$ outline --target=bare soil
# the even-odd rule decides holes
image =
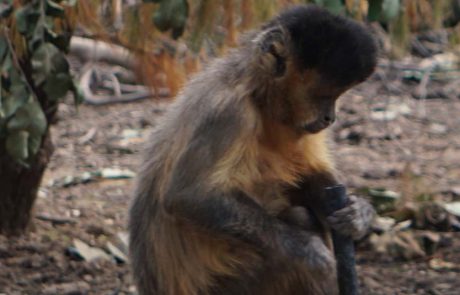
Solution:
[[[157,120],[161,120],[158,104],[152,100],[95,107],[82,104],[76,109],[70,100],[60,105],[58,122],[51,128],[56,150],[45,176],[36,205],[34,226],[26,236],[15,238],[0,237],[0,294],[135,294],[128,264],[101,260],[90,262],[83,261],[69,251],[75,238],[89,245],[105,249],[108,241],[115,241],[118,234],[126,231],[127,213],[133,181],[129,179],[99,179],[66,187],[55,183],[67,176],[78,176],[86,172],[95,172],[105,168],[121,168],[135,171],[139,163],[139,153],[148,132]],[[458,200],[460,183],[460,99],[456,97],[416,100],[411,95],[418,85],[413,82],[402,83],[398,74],[381,69],[369,81],[348,92],[342,100],[338,121],[333,128],[334,150],[338,170],[342,172],[344,182],[351,191],[364,187],[381,187],[400,192],[408,185],[403,175],[409,170],[418,193],[427,193],[433,198],[445,201]],[[364,240],[358,248],[358,268],[363,294],[459,294],[460,286],[460,234],[449,232],[450,246],[441,248],[432,256],[417,260],[405,261],[377,254],[370,249]],[[376,112],[391,105],[397,109],[395,118],[385,121],[380,120]],[[454,267],[447,269],[433,269],[428,262],[434,257],[453,263]],[[446,84],[431,82],[427,90],[442,89]]]

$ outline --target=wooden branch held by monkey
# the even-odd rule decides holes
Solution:
[[[354,199],[344,208],[326,218],[321,209],[326,187],[337,184],[336,173],[327,145],[326,129],[335,119],[335,102],[344,91],[363,81],[373,72],[376,62],[376,47],[370,33],[358,23],[332,14],[316,6],[294,6],[267,23],[257,32],[250,33],[242,44],[224,57],[216,60],[188,83],[154,130],[145,152],[130,213],[130,251],[134,276],[140,294],[172,295],[251,294],[337,294],[335,264],[329,237],[330,227],[344,234],[358,236],[365,232],[372,218],[373,208],[362,199]]]

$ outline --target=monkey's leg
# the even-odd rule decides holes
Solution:
[[[182,219],[189,223],[218,237],[236,239],[254,246],[263,254],[282,257],[287,260],[291,259],[303,264],[312,272],[321,273],[329,273],[334,267],[334,260],[330,251],[318,236],[306,231],[301,230],[298,226],[291,226],[273,216],[268,215],[260,206],[251,199],[240,192],[232,193],[217,192],[204,194],[187,190],[167,196],[165,205],[168,212],[177,218]]]
[[[291,261],[284,261],[284,263],[276,262],[267,259],[263,265],[263,269],[260,269],[255,276],[250,276],[246,271],[241,271],[239,277],[220,277],[216,278],[216,284],[212,287],[207,295],[257,295],[261,294],[266,295],[277,295],[281,294],[298,295],[332,295],[336,294],[336,278],[332,273],[327,276],[323,275],[313,274],[304,268],[306,267]]]

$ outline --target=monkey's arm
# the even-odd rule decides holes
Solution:
[[[294,188],[289,191],[290,197],[294,205],[298,205],[306,207],[313,211],[317,219],[324,225],[329,226],[342,234],[350,236],[354,239],[358,239],[366,234],[375,215],[375,211],[370,203],[364,199],[354,196],[350,196],[349,201],[346,207],[333,213],[329,216],[325,216],[323,207],[325,195],[325,188],[339,183],[333,174],[329,172],[322,172],[303,177],[302,181],[298,188]]]
[[[228,238],[234,238],[245,242],[264,250],[271,250],[289,256],[304,256],[304,248],[314,239],[314,235],[302,230],[297,226],[291,226],[274,217],[267,214],[263,208],[242,193],[238,192],[227,193],[215,192],[209,192],[205,194],[201,192],[187,189],[181,193],[179,191],[175,196],[169,195],[166,203],[167,209],[174,216],[211,233],[217,237]]]
[[[320,273],[328,273],[334,269],[334,259],[332,254],[317,234],[303,230],[300,226],[288,224],[275,217],[268,215],[263,208],[246,195],[238,191],[233,192],[205,191],[196,187],[186,186],[178,190],[173,189],[165,197],[165,209],[174,217],[207,232],[216,237],[234,239],[247,243],[261,250],[261,253],[271,253],[275,256],[286,257],[304,263],[310,270]],[[202,181],[197,178],[197,184]],[[174,187],[174,179],[171,183]],[[181,186],[176,184],[176,188]]]
[[[167,203],[167,210],[177,218],[208,232],[216,237],[235,239],[249,244],[259,249],[261,253],[272,253],[274,257],[284,257],[304,264],[310,271],[322,274],[326,274],[332,272],[335,266],[335,261],[332,254],[318,235],[312,232],[302,230],[299,226],[289,225],[274,217],[270,216],[256,203],[242,193],[216,193],[201,194],[197,191],[187,190],[170,197]]]
[[[247,132],[247,125],[243,118],[239,117],[238,110],[233,109],[212,115],[204,119],[202,124],[198,124],[192,140],[180,155],[172,172],[168,188],[164,196],[163,203],[167,212],[177,219],[194,226],[216,237],[240,240],[261,249],[262,254],[268,252],[302,261],[311,269],[317,271],[330,271],[334,266],[334,260],[332,254],[326,247],[318,236],[302,229],[298,226],[291,226],[276,218],[267,214],[265,210],[249,197],[239,191],[226,191],[209,183],[209,177],[214,171],[217,163],[240,137],[242,133]]]

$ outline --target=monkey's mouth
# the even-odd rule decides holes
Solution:
[[[330,126],[330,123],[325,122],[321,121],[314,121],[314,122],[302,124],[301,129],[305,132],[313,134],[317,133],[325,129]]]

